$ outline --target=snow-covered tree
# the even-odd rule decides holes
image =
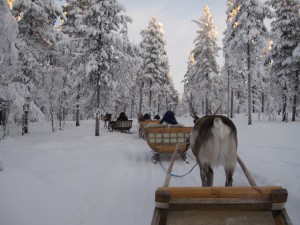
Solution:
[[[26,96],[24,93],[23,98],[27,97],[31,97],[31,110],[32,114],[42,118],[41,116],[45,106],[42,104],[49,100],[43,95],[44,89],[47,85],[45,82],[45,76],[47,75],[48,69],[46,65],[49,57],[49,50],[53,44],[53,28],[57,17],[62,15],[61,9],[54,0],[27,1],[23,0],[14,0],[12,13],[18,22],[19,32],[16,42],[16,46],[19,54],[18,56],[20,63],[19,67],[20,71],[18,74],[18,78],[19,83],[26,86]]]
[[[259,91],[259,82],[257,82],[261,76],[262,72],[262,61],[262,52],[267,45],[268,37],[268,33],[264,23],[266,8],[257,0],[232,0],[228,2],[228,8],[227,13],[228,17],[227,21],[228,25],[227,31],[225,31],[225,36],[224,41],[226,44],[224,48],[226,64],[225,65],[229,68],[230,72],[234,71],[238,71],[242,76],[247,75],[247,80],[244,82],[247,83],[248,107],[248,125],[252,124],[253,99],[258,102],[258,98],[254,98],[255,91]]]
[[[298,104],[297,100],[299,97],[299,58],[297,58],[297,46],[299,49],[300,37],[300,16],[299,12],[300,4],[298,0],[268,0],[265,4],[273,8],[268,16],[273,19],[271,23],[271,30],[272,48],[270,53],[271,71],[271,75],[276,80],[277,87],[281,92],[281,99],[277,99],[280,103],[281,101],[283,121],[286,121],[286,113],[290,98],[293,99],[291,104],[293,109],[293,114],[292,119],[295,120],[296,108]]]
[[[14,77],[14,73],[16,73],[17,53],[18,55],[15,45],[18,29],[17,23],[13,17],[10,10],[6,0],[1,0],[0,3],[0,88],[0,98],[7,100],[11,100],[6,94],[7,90],[7,86],[12,82],[11,78]]]
[[[169,64],[166,49],[166,42],[164,39],[164,32],[162,24],[158,21],[156,17],[152,17],[147,28],[141,31],[142,39],[141,44],[143,63],[141,67],[141,77],[139,77],[140,81],[140,85],[142,85],[145,93],[142,93],[148,105],[145,106],[144,110],[154,114],[160,113],[168,107],[164,102],[172,101],[174,104],[174,99],[178,98],[174,88],[172,81],[170,78]]]
[[[197,36],[194,41],[195,45],[192,55],[194,61],[192,67],[188,70],[189,74],[186,74],[186,78],[189,83],[186,87],[190,86],[191,90],[188,91],[194,96],[197,103],[202,102],[202,111],[204,108],[204,113],[208,115],[213,103],[214,105],[219,96],[219,89],[217,80],[219,75],[219,67],[217,63],[216,58],[218,55],[219,48],[217,45],[217,33],[216,28],[214,24],[213,19],[208,6],[204,6],[204,14],[198,21],[194,20],[194,22],[198,25]]]
[[[77,50],[81,53],[78,57],[85,71],[84,77],[78,78],[86,81],[84,85],[88,84],[90,89],[86,98],[86,105],[90,105],[94,109],[100,109],[100,99],[107,94],[106,88],[113,88],[114,74],[111,73],[113,64],[117,63],[119,57],[124,53],[122,48],[120,48],[120,43],[124,42],[120,34],[120,29],[124,27],[126,23],[130,22],[132,20],[122,12],[126,10],[115,0],[98,0],[96,1],[91,1],[89,6],[78,19],[76,19],[75,23],[82,35]],[[83,87],[87,88],[88,86]]]

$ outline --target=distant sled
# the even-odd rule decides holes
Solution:
[[[148,145],[154,152],[152,159],[152,162],[155,163],[158,161],[160,154],[165,153],[173,154],[176,148],[176,146],[179,142],[180,146],[178,152],[187,163],[186,156],[186,152],[189,147],[189,141],[190,133],[193,127],[186,127],[175,125],[168,126],[164,125],[157,125],[152,127],[147,126],[143,128],[144,135]]]

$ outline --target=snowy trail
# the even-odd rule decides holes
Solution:
[[[30,136],[13,136],[0,143],[0,153],[5,164],[5,170],[0,173],[0,224],[11,225],[55,225],[147,225],[151,223],[154,206],[154,196],[156,188],[162,185],[165,178],[165,174],[159,163],[155,164],[151,162],[152,153],[145,141],[138,137],[135,120],[131,134],[115,132],[108,132],[101,123],[100,137],[94,137],[94,121],[82,121],[80,127],[74,127],[73,123],[68,123],[65,130],[51,133],[48,127],[40,127],[36,124],[32,124]],[[300,225],[300,216],[297,210],[300,206],[300,200],[298,195],[300,188],[300,141],[297,136],[300,127],[299,123],[288,124],[274,123],[258,123],[250,127],[245,125],[244,121],[237,121],[239,144],[238,150],[241,157],[246,164],[258,185],[281,185],[289,190],[288,211],[295,225]],[[192,172],[183,178],[171,177],[170,186],[200,186],[199,169],[197,165]],[[187,156],[190,163],[185,163],[180,156],[176,157],[172,173],[182,175],[191,169],[195,163],[194,157],[189,149]],[[234,185],[249,185],[241,169],[238,165],[234,177]],[[225,181],[223,168],[216,168],[214,186],[223,186]],[[166,169],[170,160],[171,155],[161,155],[161,164]],[[179,122],[192,126],[190,118],[179,118]]]

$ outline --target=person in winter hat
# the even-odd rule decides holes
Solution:
[[[175,117],[175,113],[173,111],[169,110],[164,114],[164,115],[162,119],[159,124],[161,124],[165,122],[165,123],[174,125],[177,124],[178,124],[178,123]]]
[[[151,120],[151,117],[149,113],[145,113],[147,114],[144,114],[144,120]]]
[[[160,116],[158,115],[159,114],[155,115],[154,119],[159,120],[160,120]]]
[[[127,116],[126,116],[125,112],[121,112],[118,118],[116,119],[119,121],[123,121],[128,120]]]

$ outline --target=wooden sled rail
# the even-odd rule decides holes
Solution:
[[[157,125],[160,123],[160,120],[146,120],[144,121],[139,121],[139,135],[140,137],[144,137],[144,129],[146,126],[154,124]]]
[[[190,224],[197,225],[208,225],[213,224],[224,225],[222,224],[240,225],[244,224],[251,225],[290,225],[292,224],[285,210],[285,204],[287,200],[287,190],[279,186],[268,186],[264,187],[162,187],[158,188],[155,194],[155,202],[156,206],[151,225],[169,225],[167,224],[178,225]]]

